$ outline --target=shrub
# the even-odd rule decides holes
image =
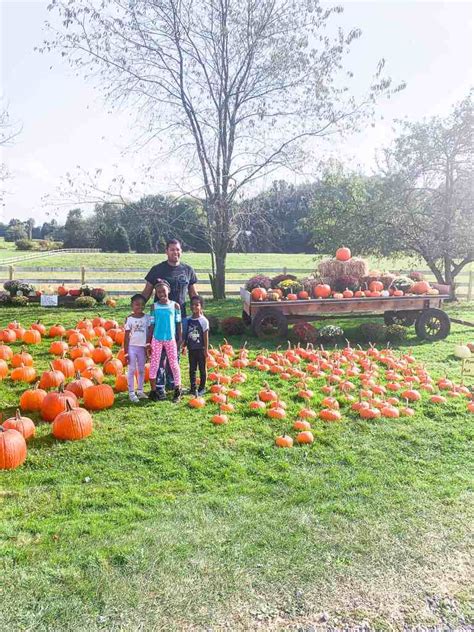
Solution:
[[[236,317],[228,317],[221,320],[220,324],[222,333],[227,336],[236,335],[242,335],[245,331],[245,324],[242,318]]]
[[[90,293],[90,296],[94,298],[97,302],[98,303],[102,303],[107,295],[106,291],[102,288],[93,288]]]
[[[341,339],[344,334],[344,332],[342,328],[338,326],[332,325],[326,325],[319,330],[319,336],[321,341],[329,343],[334,343]]]
[[[246,285],[246,289],[251,292],[254,288],[260,287],[264,288],[268,290],[271,286],[271,280],[268,276],[264,275],[256,275],[247,281]]]
[[[91,296],[81,296],[76,298],[74,302],[77,307],[80,308],[91,308],[95,306],[96,306],[96,300]]]
[[[28,296],[19,295],[11,297],[10,302],[11,305],[17,307],[24,307],[29,304],[28,303]]]
[[[403,342],[407,338],[408,332],[404,326],[396,324],[392,324],[387,327],[387,338],[390,342],[397,343]]]
[[[24,282],[20,280],[11,280],[4,283],[4,289],[9,292],[11,296],[16,296],[20,291],[22,295],[27,295],[35,291],[35,289],[33,285]]]
[[[217,316],[211,315],[209,316],[207,316],[207,317],[209,324],[209,330],[210,334],[214,334],[218,333],[219,329],[219,320]]]
[[[282,281],[289,280],[296,280],[297,278],[296,276],[289,274],[281,274],[277,275],[271,279],[271,286],[273,289],[277,288]]]
[[[386,341],[387,335],[387,327],[381,323],[373,322],[366,322],[361,324],[359,329],[362,339],[368,342],[377,343]]]
[[[302,285],[299,281],[292,279],[289,279],[282,281],[278,284],[278,288],[282,290],[285,297],[290,293],[297,293],[303,289]]]
[[[40,240],[39,243],[39,249],[43,251],[57,250],[63,248],[63,242],[59,241],[45,240]]]
[[[335,280],[331,285],[333,290],[337,292],[342,292],[347,289],[354,291],[358,290],[360,287],[359,279],[357,277],[349,275],[345,275],[337,278]]]
[[[304,344],[311,343],[313,344],[317,342],[319,335],[318,329],[311,324],[307,322],[297,322],[293,327],[292,331],[293,337],[296,341]]]
[[[36,250],[36,244],[32,240],[24,239],[20,239],[15,242],[15,245],[16,249],[24,251]]]

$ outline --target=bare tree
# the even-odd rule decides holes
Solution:
[[[8,112],[7,106],[0,103],[0,149],[3,153],[3,148],[10,144],[16,136],[20,133],[21,129],[17,124],[11,122]],[[5,193],[2,183],[6,181],[10,176],[6,163],[1,160],[0,163],[0,204],[3,204]]]
[[[340,29],[329,35],[332,17],[343,11],[341,7],[322,8],[316,0],[53,0],[49,8],[61,22],[54,36],[38,50],[47,51],[56,47],[74,65],[99,82],[109,103],[119,107],[126,103],[136,111],[139,120],[146,123],[144,134],[148,141],[163,142],[181,161],[189,179],[197,178],[205,209],[213,272],[212,277],[215,298],[224,298],[226,255],[240,225],[239,214],[249,207],[234,203],[247,185],[259,178],[283,167],[293,167],[301,161],[311,139],[351,129],[371,114],[377,96],[399,90],[402,86],[392,87],[390,79],[382,78],[383,62],[379,63],[371,84],[364,93],[355,96],[348,87],[354,76],[344,70],[343,64],[352,42],[362,34],[358,28],[346,34]]]

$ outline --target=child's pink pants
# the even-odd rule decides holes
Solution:
[[[175,387],[181,386],[181,376],[178,358],[177,344],[175,339],[167,341],[158,340],[153,337],[151,341],[150,379],[156,379],[163,347],[165,349],[167,360],[173,376]]]

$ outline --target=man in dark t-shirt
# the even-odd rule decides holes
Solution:
[[[169,283],[170,287],[169,299],[180,305],[182,317],[186,317],[186,309],[185,305],[187,294],[190,299],[198,294],[195,286],[198,280],[195,273],[194,269],[190,266],[181,262],[182,248],[181,242],[177,239],[170,239],[166,245],[166,250],[167,260],[153,266],[149,271],[145,277],[146,284],[142,293],[146,300],[150,298],[153,292],[157,279],[164,279]],[[159,399],[164,399],[165,395],[165,354],[163,353],[157,377],[157,387]],[[179,348],[178,350],[178,360],[179,358]]]

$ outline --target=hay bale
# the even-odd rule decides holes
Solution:
[[[320,277],[327,277],[334,280],[339,277],[346,276],[351,276],[359,279],[367,275],[368,271],[368,263],[363,259],[354,257],[345,262],[335,259],[330,259],[324,260],[319,263],[318,269]]]

